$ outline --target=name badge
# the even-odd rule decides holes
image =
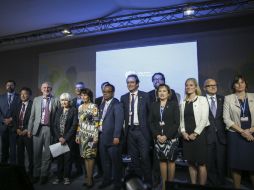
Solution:
[[[163,121],[159,122],[160,127],[161,126],[164,126],[166,124],[164,123],[166,122]]]
[[[240,120],[244,122],[247,122],[248,121],[248,117],[241,117]]]
[[[130,117],[132,114],[132,112],[129,112]]]
[[[103,120],[101,119],[99,123],[99,126],[102,126]]]

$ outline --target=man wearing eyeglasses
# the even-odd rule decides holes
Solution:
[[[153,77],[152,75],[152,80],[154,88],[155,89],[148,92],[149,93],[150,101],[153,102],[157,101],[157,94],[156,94],[158,86],[161,84],[165,84],[165,77],[163,73],[157,72],[159,73],[154,73]],[[172,89],[171,88],[172,95],[170,99],[170,100],[174,101],[178,101],[175,91]]]
[[[208,184],[212,186],[219,186],[224,184],[225,178],[225,174],[226,164],[225,160],[226,152],[226,140],[225,125],[223,121],[223,111],[224,97],[220,95],[217,95],[217,82],[213,79],[207,79],[204,83],[204,89],[210,108],[209,112],[209,116],[210,126],[207,127],[206,131],[208,148],[207,149],[207,156],[208,160],[207,164],[208,176]]]
[[[111,184],[111,179],[113,179],[114,188],[112,189],[117,190],[121,189],[122,170],[121,155],[122,135],[124,119],[124,114],[122,105],[115,97],[114,99],[115,87],[111,84],[107,83],[103,88],[103,98],[104,100],[100,106],[100,114],[99,121],[100,119],[99,129],[100,133],[99,138],[100,157],[103,168],[103,182],[99,185],[99,189],[105,188]]]

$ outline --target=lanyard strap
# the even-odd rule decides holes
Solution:
[[[165,107],[161,106],[160,107],[160,120],[162,123],[163,119],[163,114]]]
[[[240,107],[243,113],[243,117],[245,117],[246,103],[246,98],[245,98],[243,103],[243,107],[242,105],[239,101]]]

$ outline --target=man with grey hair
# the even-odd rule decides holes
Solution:
[[[28,126],[28,135],[29,137],[33,136],[33,154],[34,152],[33,159],[34,166],[33,177],[33,182],[36,183],[40,180],[40,184],[44,184],[47,183],[50,168],[51,158],[49,146],[51,142],[52,136],[52,126],[54,119],[55,113],[60,104],[58,100],[51,94],[52,90],[52,85],[48,82],[42,82],[41,88],[42,96],[35,97],[34,99]]]
[[[226,136],[225,125],[223,121],[223,111],[224,97],[217,94],[217,82],[213,79],[208,79],[204,82],[204,86],[203,88],[206,93],[206,97],[208,101],[210,109],[209,112],[209,117],[210,125],[206,129],[207,145],[208,143],[207,150],[207,161],[208,181],[208,185],[214,186],[218,186],[223,185],[225,181],[226,165]]]

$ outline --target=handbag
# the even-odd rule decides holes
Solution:
[[[161,143],[157,140],[155,140],[155,149],[157,157],[160,160],[169,160],[171,161],[175,159],[177,148],[178,148],[179,140],[178,138],[174,138],[176,139],[167,140],[163,143]]]

